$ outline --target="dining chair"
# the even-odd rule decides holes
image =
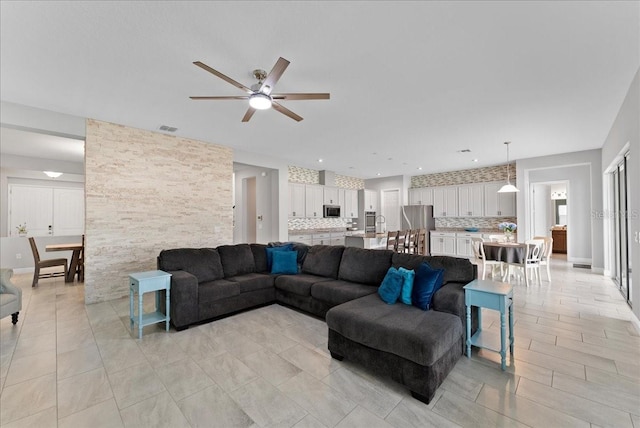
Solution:
[[[426,229],[422,228],[424,229],[418,229],[416,234],[415,253],[421,255],[426,255]]]
[[[79,283],[84,281],[84,256],[85,240],[85,236],[83,233],[82,238],[82,247],[79,254],[78,264],[76,272]]]
[[[405,252],[405,247],[408,237],[409,230],[400,230],[399,232],[398,230],[397,247],[397,252],[401,253]]]
[[[41,260],[39,254],[34,237],[28,237],[33,256],[35,265],[34,270],[34,274],[32,282],[32,287],[37,287],[39,279],[42,279],[56,277],[65,277],[67,270],[68,262],[66,258],[62,258]],[[46,268],[55,267],[58,266],[64,266],[64,272],[49,272],[41,273],[39,269]]]
[[[489,238],[489,242],[506,242],[508,241],[506,236],[503,234],[499,234],[501,235],[489,235],[488,240]]]
[[[525,258],[522,263],[509,263],[508,265],[511,267],[519,268],[522,272],[524,276],[524,280],[527,287],[529,286],[529,280],[532,273],[537,279],[538,284],[541,284],[540,271],[540,258],[541,260],[544,244],[544,240],[538,239],[533,239],[525,242],[526,246]]]
[[[533,239],[537,240],[540,239],[544,240],[544,247],[542,255],[540,262],[540,266],[546,266],[547,278],[549,282],[551,282],[550,271],[550,261],[552,256],[553,248],[553,238],[546,236],[535,236]]]
[[[398,250],[398,237],[399,231],[388,231],[387,234],[387,244],[386,249],[395,251],[396,253]]]
[[[409,229],[407,236],[405,240],[405,248],[404,252],[407,253],[411,254],[415,253],[416,238],[416,234],[417,230],[411,229],[410,231]]]
[[[484,249],[484,239],[475,237],[471,237],[473,252],[477,263],[482,265],[483,270],[482,275],[482,279],[484,280],[486,276],[487,268],[491,266],[491,275],[492,279],[495,278],[495,272],[498,267],[500,268],[500,278],[504,277],[503,276],[503,264],[501,261],[491,260],[487,260]]]

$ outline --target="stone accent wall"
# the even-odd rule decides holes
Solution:
[[[94,303],[129,295],[128,277],[129,273],[156,269],[156,258],[162,249],[185,247],[211,247],[232,243],[232,149],[206,143],[89,119],[86,126],[85,160],[86,184],[85,302]]]
[[[452,185],[470,184],[483,182],[502,181],[506,183],[507,173],[506,164],[504,165],[446,172],[421,175],[411,177],[411,188],[415,188]],[[511,183],[515,185],[516,175],[516,163],[509,164],[510,170]]]
[[[308,184],[319,184],[319,170],[305,168],[294,166],[288,166],[288,181],[290,182]],[[336,187],[350,189],[364,189],[364,179],[336,174],[335,179],[336,183]]]

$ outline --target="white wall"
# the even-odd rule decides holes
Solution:
[[[528,239],[532,237],[533,229],[531,222],[530,207],[530,184],[554,181],[567,181],[569,195],[569,221],[567,234],[568,260],[577,263],[590,263],[595,272],[604,272],[603,227],[602,222],[595,218],[594,213],[602,211],[603,205],[601,163],[601,149],[578,152],[525,159],[517,161],[517,182],[522,183],[517,198],[517,214],[519,229],[524,235],[521,239]]]
[[[629,190],[630,200],[629,226],[635,239],[631,243],[630,247],[633,267],[632,278],[633,311],[638,321],[640,317],[640,241],[640,194],[638,187],[640,179],[640,68],[636,73],[624,101],[602,148],[602,166],[601,173],[607,172],[609,168],[617,163],[621,155],[628,150],[630,154],[628,169],[631,185]],[[608,228],[605,228],[605,238],[607,242],[611,240]],[[606,261],[610,264],[611,260],[608,254]],[[607,217],[603,216],[604,221],[611,221]]]

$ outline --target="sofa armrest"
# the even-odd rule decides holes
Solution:
[[[458,316],[461,320],[463,326],[466,326],[466,317],[465,290],[462,288],[467,284],[456,282],[450,282],[439,289],[434,295],[432,299],[432,306],[433,310],[449,313]],[[477,307],[472,307],[472,334],[475,332],[478,326],[477,311]]]
[[[11,294],[16,296],[16,299],[9,302],[0,308],[0,318],[21,311],[22,307],[22,289],[16,286],[10,281],[14,271],[11,269],[4,268],[0,270],[0,293],[5,294]]]
[[[180,271],[167,271],[172,275],[171,279],[170,298],[170,313],[171,321],[177,328],[186,327],[198,320],[198,281],[196,277],[188,272],[179,270]]]

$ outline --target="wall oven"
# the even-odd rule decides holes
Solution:
[[[365,211],[364,213],[365,221],[365,233],[375,233],[376,231],[375,223],[376,213],[374,212],[369,211]]]
[[[323,217],[326,218],[339,218],[341,217],[340,206],[336,205],[324,205],[323,208]]]

